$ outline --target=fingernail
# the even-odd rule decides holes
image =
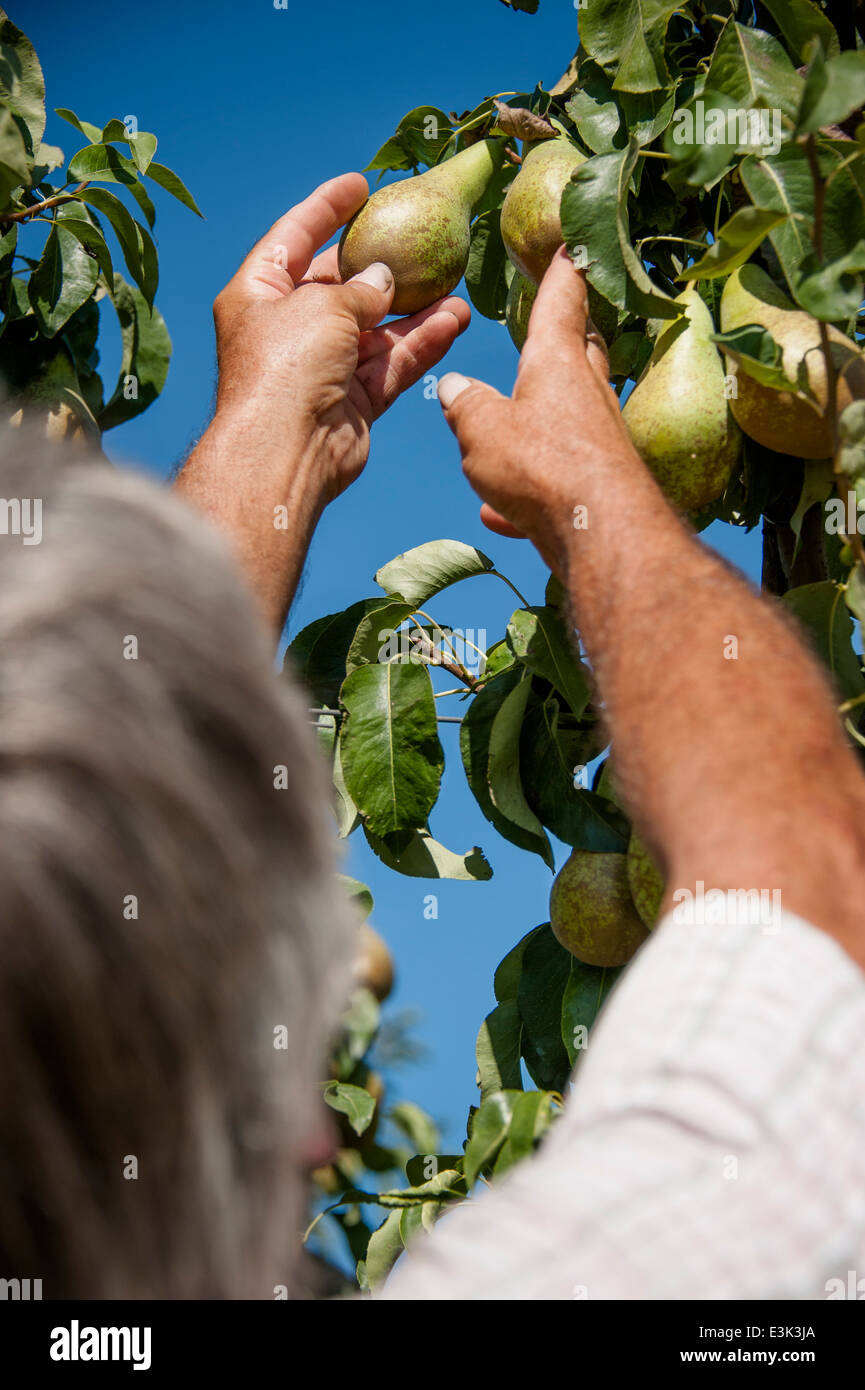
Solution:
[[[389,267],[385,263],[374,262],[352,278],[355,282],[367,284],[380,291],[385,292],[390,289],[393,283],[393,275]]]
[[[458,330],[462,331],[462,323],[455,313],[449,310],[438,310],[436,316],[437,317],[441,316],[451,318],[457,326]]]
[[[443,408],[449,409],[460,394],[471,385],[471,381],[460,373],[452,372],[442,377],[438,385],[438,398]]]

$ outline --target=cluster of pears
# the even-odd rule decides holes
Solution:
[[[338,265],[344,281],[378,260],[388,265],[395,279],[392,313],[409,314],[425,308],[454,289],[465,272],[469,254],[471,215],[501,160],[502,140],[484,138],[424,173],[389,185],[373,194],[345,227],[338,249]]]
[[[596,852],[575,848],[555,879],[550,898],[550,925],[559,943],[578,960],[589,965],[612,968],[626,964],[646,939],[657,921],[664,892],[664,879],[646,847],[633,832],[626,853]]]

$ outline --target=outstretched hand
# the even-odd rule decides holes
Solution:
[[[608,374],[609,365],[605,344],[589,318],[585,272],[575,270],[563,247],[555,256],[537,292],[512,398],[503,395],[488,385],[453,372],[439,382],[438,397],[462,450],[464,474],[483,501],[480,518],[492,530],[503,535],[531,538],[552,570],[561,570],[561,537],[571,528],[577,479],[598,457],[635,456]]]
[[[276,222],[267,235],[256,245],[214,303],[219,367],[217,414],[246,418],[273,441],[283,442],[294,455],[314,449],[323,502],[331,500],[357,477],[367,460],[371,424],[408,388],[436,365],[471,319],[467,303],[450,296],[411,316],[380,327],[393,299],[393,279],[386,265],[375,264],[342,286],[337,266],[337,248],[315,254],[363,204],[369,192],[363,175],[350,172],[326,182]]]

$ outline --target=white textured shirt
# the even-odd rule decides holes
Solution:
[[[396,1299],[687,1299],[828,1298],[833,1290],[865,1279],[865,975],[830,937],[786,912],[770,932],[757,926],[693,926],[666,918],[616,986],[578,1064],[564,1112],[537,1153],[490,1188],[448,1214],[400,1260],[381,1296]]]

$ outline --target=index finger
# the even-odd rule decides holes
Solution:
[[[315,254],[363,204],[369,195],[365,177],[358,173],[346,173],[323,183],[309,196],[282,216],[247,256],[224,293],[249,298],[261,297],[274,298],[290,292],[305,274]]]
[[[524,358],[533,341],[558,356],[571,352],[577,345],[585,349],[588,323],[588,292],[585,272],[576,269],[563,246],[556,254],[541,282],[531,313],[527,340],[523,353]]]

